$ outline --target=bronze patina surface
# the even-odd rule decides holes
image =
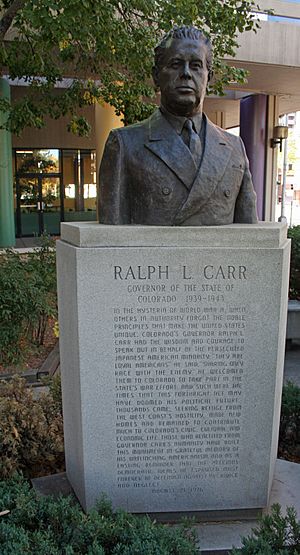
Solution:
[[[173,28],[155,49],[155,64],[153,70],[153,79],[161,94],[161,105],[148,120],[127,127],[114,130],[109,135],[100,167],[99,222],[106,224],[181,225],[221,225],[235,223],[257,223],[256,198],[244,146],[241,139],[214,125],[203,113],[203,103],[208,83],[211,77],[212,49],[209,41],[196,27]]]

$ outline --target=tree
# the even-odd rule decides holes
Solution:
[[[223,61],[224,55],[234,56],[237,33],[255,29],[259,26],[250,11],[258,8],[253,0],[41,0],[0,0],[0,56],[2,75],[7,75],[12,79],[23,78],[28,86],[22,99],[12,105],[5,99],[0,99],[0,110],[7,113],[6,127],[18,134],[26,126],[43,127],[46,114],[56,119],[63,115],[70,115],[69,129],[83,136],[89,131],[87,121],[77,113],[81,107],[98,102],[106,102],[114,106],[118,114],[123,114],[125,124],[145,118],[153,109],[154,90],[150,79],[153,49],[159,38],[175,24],[195,24],[211,37],[214,47],[214,67],[216,78],[212,87],[213,91],[222,94],[223,87],[231,81],[244,82],[245,70],[232,67]],[[65,77],[70,77],[68,88],[57,88]]]

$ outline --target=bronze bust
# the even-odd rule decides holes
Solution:
[[[154,82],[161,92],[161,105],[148,120],[112,131],[107,141],[100,168],[99,221],[104,224],[179,225],[222,225],[234,223],[257,223],[256,199],[244,146],[240,138],[232,135],[211,123],[203,113],[203,103],[207,85],[211,75],[212,49],[209,40],[197,28],[184,26],[172,29],[155,49]]]

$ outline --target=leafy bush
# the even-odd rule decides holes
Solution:
[[[58,378],[53,378],[50,388],[50,392],[35,399],[32,389],[28,388],[24,379],[16,376],[9,382],[0,381],[0,480],[10,476],[16,471],[22,470],[25,475],[31,477],[54,473],[64,469],[63,423],[61,402],[60,383]]]
[[[281,509],[279,503],[272,506],[271,514],[263,517],[258,527],[252,530],[252,535],[242,539],[243,546],[240,551],[233,548],[232,555],[298,555],[300,551],[300,523],[297,519],[297,515],[295,509],[291,507],[287,508],[286,516],[281,515]]]
[[[10,249],[0,256],[0,364],[8,364],[18,362],[21,358],[24,347],[24,338],[28,338],[30,342],[36,345],[42,345],[47,324],[50,317],[55,317],[57,313],[56,288],[56,272],[54,242],[45,236],[43,240],[41,249],[37,249],[33,252],[25,255]]]
[[[300,387],[288,381],[283,387],[280,423],[279,440],[279,456],[286,459],[292,460],[298,457],[300,460]]]
[[[26,482],[19,477],[0,483],[0,510],[10,510],[9,514],[0,520],[0,551],[2,555],[85,555],[199,555],[192,532],[187,526],[181,526],[176,529],[152,523],[148,517],[139,518],[122,511],[113,512],[109,503],[103,499],[88,515],[84,514],[78,505],[74,503],[71,497],[54,500],[51,496],[44,497],[38,496],[31,490]]]
[[[289,228],[287,237],[291,238],[291,257],[290,274],[289,295],[290,299],[300,299],[300,225]]]

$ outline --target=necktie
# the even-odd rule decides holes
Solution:
[[[183,130],[184,132],[184,141],[187,145],[190,150],[192,155],[193,155],[195,161],[198,161],[201,154],[201,143],[199,135],[194,131],[193,127],[193,123],[191,119],[187,119],[184,124]]]

